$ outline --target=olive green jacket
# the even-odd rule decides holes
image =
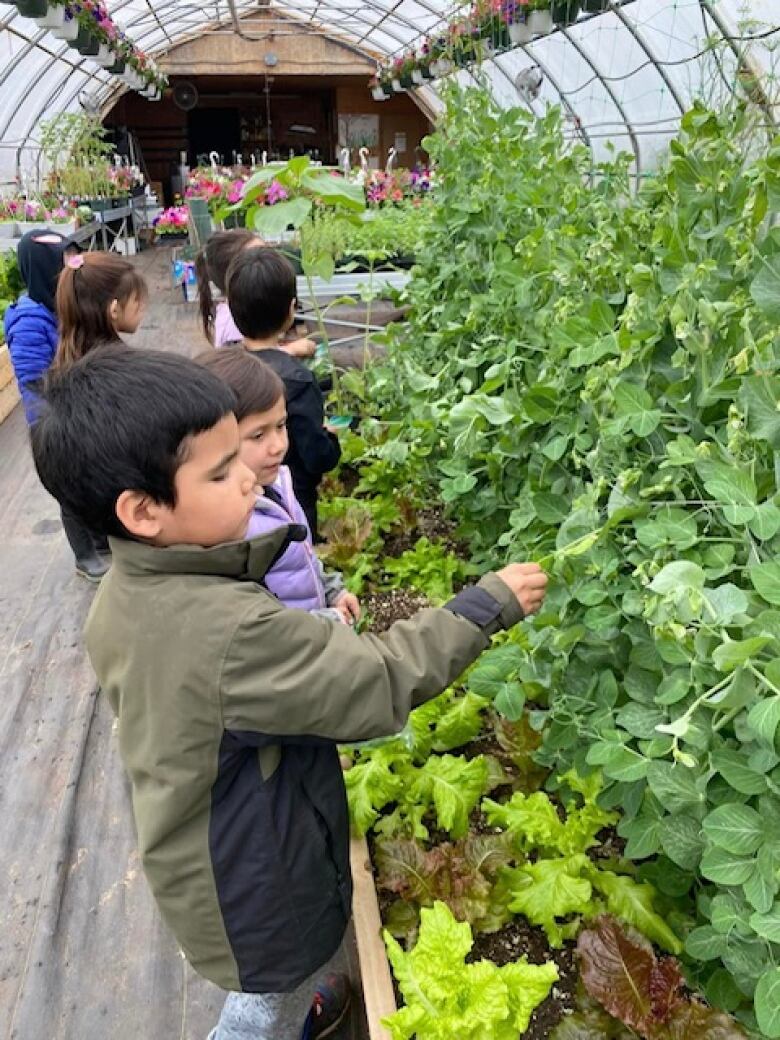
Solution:
[[[399,731],[412,708],[446,688],[488,644],[490,634],[521,619],[521,608],[505,584],[493,574],[458,595],[446,608],[424,610],[380,636],[358,635],[350,628],[280,604],[262,585],[263,575],[290,537],[285,527],[253,540],[206,549],[190,546],[159,548],[112,538],[113,565],[97,594],[86,627],[87,649],[102,689],[117,715],[120,751],[131,781],[134,814],[143,865],[161,912],[196,971],[224,988],[254,992],[289,991],[319,968],[338,948],[350,913],[351,891],[346,800],[335,742],[366,740]]]

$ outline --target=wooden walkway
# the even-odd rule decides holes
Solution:
[[[0,428],[0,890],[4,894],[0,939],[0,1040],[204,1040],[217,1019],[224,994],[191,971],[157,914],[141,870],[135,846],[127,783],[119,763],[110,709],[99,694],[81,642],[81,631],[93,589],[76,576],[55,504],[38,482],[31,460],[23,414],[18,407]],[[150,309],[132,343],[192,355],[204,348],[193,305],[184,304],[169,283],[169,251],[153,250],[136,258],[150,285]],[[367,1031],[360,1007],[335,1040],[364,1040]],[[356,972],[351,945],[349,971]]]

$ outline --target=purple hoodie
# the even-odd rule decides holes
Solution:
[[[286,606],[310,611],[327,609],[326,595],[320,564],[315,555],[306,519],[302,509],[294,495],[289,468],[281,465],[277,480],[271,487],[281,500],[282,506],[266,495],[258,496],[254,511],[249,522],[246,537],[250,539],[273,530],[285,524],[294,523],[304,525],[308,531],[306,541],[291,543],[284,553],[266,573],[265,583],[269,590]]]

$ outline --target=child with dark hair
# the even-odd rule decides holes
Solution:
[[[58,233],[48,230],[30,231],[20,239],[17,251],[19,270],[27,292],[6,310],[4,321],[5,336],[28,425],[36,420],[39,382],[54,360],[59,336],[55,300],[57,281],[67,254],[73,255],[75,249],[68,240]],[[91,582],[98,582],[107,571],[109,565],[105,557],[108,551],[106,539],[98,539],[72,514],[62,508],[61,517],[66,536],[74,555],[77,574]]]
[[[262,586],[266,571],[300,529],[285,525],[247,542],[243,536],[255,504],[255,474],[242,462],[234,394],[213,372],[182,357],[110,346],[91,353],[48,383],[41,417],[31,432],[35,462],[45,487],[85,522],[111,535],[114,564],[100,587],[86,625],[87,648],[101,688],[116,714],[120,752],[132,785],[132,802],[143,865],[161,912],[194,969],[230,992],[211,1040],[301,1040],[320,1040],[334,1032],[349,1006],[349,981],[333,972],[351,909],[348,811],[336,742],[369,739],[399,731],[412,708],[443,691],[489,645],[492,634],[540,608],[547,579],[536,564],[512,564],[463,590],[442,608],[428,608],[377,637],[283,605]]]
[[[294,320],[296,296],[296,277],[292,265],[279,251],[265,247],[243,250],[231,264],[227,282],[228,302],[235,321],[242,334],[244,347],[251,352],[260,354],[263,360],[275,370],[284,383],[288,418],[289,450],[285,461],[291,471],[294,493],[306,516],[313,539],[317,541],[317,489],[323,475],[335,467],[340,457],[340,446],[336,436],[324,423],[324,405],[322,392],[312,372],[279,348],[279,342]]]
[[[144,277],[129,261],[111,253],[87,253],[68,257],[57,283],[56,306],[61,336],[54,364],[57,369],[72,364],[94,348],[109,343],[121,342],[121,333],[134,333],[142,317],[148,297],[148,288]]]
[[[249,229],[240,228],[215,233],[209,238],[196,259],[200,313],[205,338],[214,346],[220,348],[228,344],[240,343],[242,336],[233,319],[227,300],[223,299],[215,303],[211,288],[212,282],[225,297],[227,273],[231,263],[243,250],[264,245],[262,238]],[[312,357],[315,350],[315,343],[307,338],[300,338],[292,341],[280,343],[279,348],[296,357]]]
[[[346,590],[339,572],[325,572],[315,553],[305,515],[294,494],[289,468],[281,464],[288,450],[287,417],[283,383],[278,375],[257,356],[240,347],[227,347],[219,351],[211,351],[195,359],[223,379],[236,396],[235,416],[238,422],[241,459],[255,474],[258,496],[245,536],[250,539],[290,523],[302,525],[307,533],[305,539],[291,544],[266,572],[264,583],[286,606],[306,610],[352,625],[361,617],[358,598]]]

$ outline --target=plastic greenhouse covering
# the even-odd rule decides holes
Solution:
[[[542,91],[530,104],[539,112],[549,102],[562,104],[572,134],[590,146],[597,160],[611,145],[633,153],[637,172],[650,168],[676,130],[680,116],[695,98],[702,97],[716,105],[733,86],[738,69],[747,70],[759,80],[774,78],[772,47],[777,44],[778,0],[615,0],[603,14],[582,17],[576,24],[494,58],[483,66],[496,98],[505,105],[518,104],[517,75],[535,65],[543,75]],[[209,31],[237,31],[243,16],[260,10],[280,13],[276,32],[292,31],[288,18],[304,23],[311,30],[348,43],[378,58],[396,54],[435,30],[453,11],[453,5],[430,0],[337,0],[302,0],[256,4],[232,0],[201,4],[178,0],[113,0],[109,13],[140,47],[160,61],[172,46]],[[43,30],[9,4],[0,4],[0,183],[8,183],[37,160],[36,132],[40,119],[57,111],[77,110],[85,91],[107,107],[124,88],[114,76]],[[779,112],[766,101],[767,120],[776,121]],[[428,103],[436,107],[435,88],[425,87]]]

